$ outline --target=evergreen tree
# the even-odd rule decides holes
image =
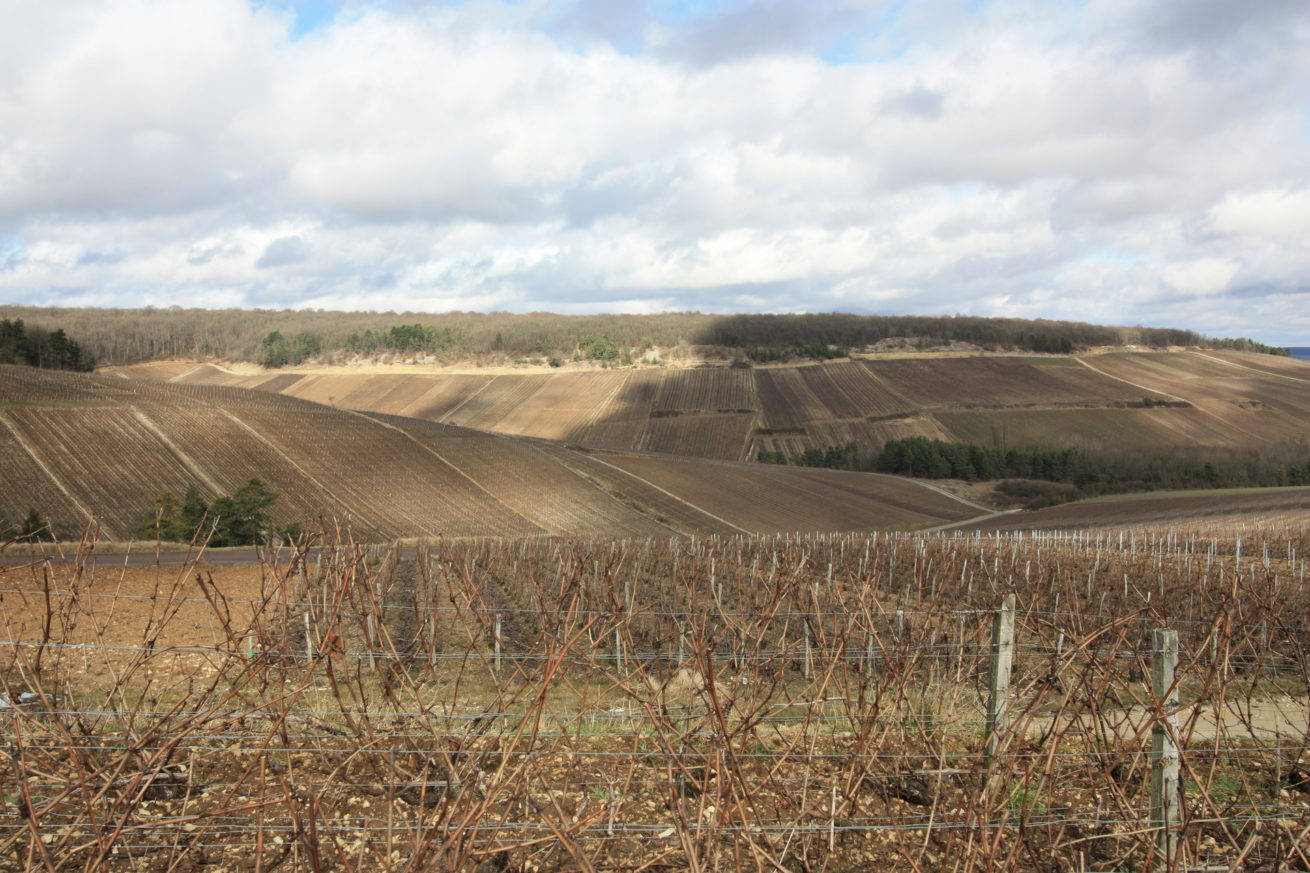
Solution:
[[[279,496],[258,479],[251,479],[231,495],[216,499],[211,508],[215,526],[210,544],[216,546],[246,545],[258,543],[263,533],[269,528],[270,520],[266,510]]]
[[[177,519],[177,503],[173,495],[163,491],[156,499],[151,512],[141,519],[133,531],[133,535],[141,540],[174,541],[176,537]]]
[[[0,320],[0,364],[31,364],[29,344],[22,319],[11,320]]]
[[[268,368],[279,368],[287,364],[289,360],[290,353],[287,341],[279,331],[274,330],[266,335],[260,344],[259,363]]]
[[[53,539],[49,526],[34,507],[30,509],[20,528],[19,534],[20,538],[35,541],[49,541]]]
[[[319,355],[321,351],[321,345],[318,339],[312,333],[302,332],[297,335],[290,352],[290,363],[297,365],[312,357]]]
[[[194,485],[189,487],[185,494],[178,512],[177,532],[179,541],[188,542],[193,540],[209,512],[209,508]]]

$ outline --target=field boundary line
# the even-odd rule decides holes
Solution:
[[[217,494],[223,494],[225,489],[214,480],[152,420],[135,405],[129,403],[127,407],[138,421],[151,432],[172,451],[189,471]]]
[[[630,477],[664,494],[677,502],[689,506],[705,515],[718,521],[744,534],[750,535],[754,533],[691,502],[668,491],[640,476],[608,462],[598,457],[594,454],[590,454],[592,459],[620,473]]]
[[[867,365],[876,361],[876,359],[863,358],[859,361],[869,373],[875,382],[888,392],[891,397],[905,404],[904,409],[910,411],[926,412],[927,407],[917,405],[911,402],[887,380],[880,375],[874,368]]]
[[[616,384],[606,396],[592,411],[579,427],[576,432],[579,436],[586,433],[596,422],[603,410],[607,409],[619,392],[624,388],[631,377],[631,372],[623,373],[623,378]]]
[[[1176,401],[1187,403],[1191,407],[1206,412],[1200,407],[1195,405],[1191,400],[1165,391],[1143,385],[1094,367],[1083,358],[1076,358],[1086,367],[1094,372],[1144,391],[1165,395]]]
[[[1189,408],[1194,409],[1219,421],[1226,427],[1231,428],[1254,440],[1258,440],[1260,436],[1235,422],[1231,421],[1216,413],[1211,411],[1201,404],[1178,395],[1145,386],[1100,370],[1088,363],[1085,358],[1077,358],[1083,365],[1100,374],[1144,390],[1164,395],[1187,404]],[[1220,363],[1228,363],[1218,359],[1210,359]],[[1252,370],[1254,372],[1263,373],[1263,371]]]
[[[996,518],[1011,515],[1020,512],[1020,509],[996,510],[995,511],[979,516],[961,521],[949,523],[919,530],[918,533],[934,533],[974,524],[980,524]]]
[[[967,499],[935,485],[908,477],[895,476],[891,474],[881,473],[871,473],[870,475],[888,478],[900,481],[907,481],[924,488],[941,494],[967,506],[987,512],[992,508]],[[1008,510],[999,514],[1005,514]],[[969,523],[969,520],[961,523]]]
[[[167,379],[163,380],[168,383],[181,383],[181,380],[201,369],[206,364],[198,364],[186,370]],[[129,378],[126,375],[122,378]]]
[[[95,516],[78,500],[35,451],[16,426],[11,422],[6,414],[0,411],[0,420],[23,448],[55,485],[86,518],[90,523],[97,523]]]
[[[1226,365],[1249,371],[1264,376],[1283,379],[1301,383],[1310,384],[1310,379],[1305,379],[1269,371],[1261,370],[1241,364],[1212,356],[1203,352],[1194,351],[1187,354],[1189,354]]]
[[[499,375],[494,375],[466,397],[461,402],[435,420],[440,423],[450,423],[451,417],[498,379]]]
[[[327,487],[295,461],[279,446],[252,426],[224,407],[215,407],[219,412],[227,417],[275,452],[316,487],[340,506],[343,512],[343,517],[351,517],[350,506],[340,497]]]
[[[547,534],[549,531],[515,509],[498,496],[485,487],[467,472],[405,430],[364,412],[348,409],[343,411],[399,433],[404,437],[463,477],[478,490],[506,508],[514,516],[519,518],[530,526]],[[493,435],[493,438],[507,438],[500,435]]]

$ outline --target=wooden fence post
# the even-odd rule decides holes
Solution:
[[[1000,749],[1001,736],[1004,731],[1008,705],[1009,687],[1014,644],[1014,616],[1016,601],[1015,594],[1009,594],[1005,598],[1000,609],[994,615],[989,683],[989,696],[986,726],[986,748],[985,771],[990,775],[996,755]]]
[[[1151,760],[1152,764],[1150,788],[1151,798],[1151,826],[1159,829],[1156,841],[1158,855],[1167,870],[1177,855],[1179,822],[1179,754],[1174,740],[1175,712],[1178,702],[1178,693],[1175,683],[1175,673],[1178,657],[1178,639],[1176,630],[1159,628],[1152,631],[1152,690],[1159,707],[1152,732]]]

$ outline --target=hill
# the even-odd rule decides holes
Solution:
[[[1255,523],[1287,522],[1292,528],[1304,531],[1304,520],[1310,509],[1310,488],[1233,489],[1205,492],[1163,492],[1095,498],[1028,512],[1009,513],[950,527],[961,532],[997,532],[1078,530],[1133,527],[1175,532],[1186,527],[1238,530]]]
[[[652,451],[725,460],[751,460],[761,451],[798,452],[853,442],[872,450],[889,440],[915,436],[1009,448],[1031,446],[1131,450],[1168,450],[1181,447],[1250,448],[1301,443],[1310,427],[1310,363],[1272,356],[1220,350],[1163,351],[1117,351],[1076,356],[876,356],[798,366],[607,369],[584,372],[552,371],[381,372],[344,368],[236,373],[211,365],[160,364],[129,368],[130,375],[154,375],[180,384],[210,383],[252,388],[346,408],[411,417],[508,434],[549,438],[600,448]]]
[[[452,425],[334,409],[291,396],[228,387],[0,366],[0,516],[14,522],[31,508],[72,531],[95,519],[106,538],[123,539],[163,491],[178,495],[193,485],[210,501],[257,476],[281,496],[271,509],[278,523],[336,517],[361,541],[413,536],[647,536],[804,530],[826,531],[925,526],[971,518],[983,510],[942,492],[904,479],[577,449],[538,440],[506,437]]]
[[[323,364],[406,361],[495,363],[588,360],[622,364],[648,357],[683,361],[690,357],[737,358],[765,362],[794,359],[827,359],[836,354],[891,346],[1065,352],[1103,346],[1199,346],[1278,351],[1248,339],[1211,339],[1189,330],[1095,325],[1077,322],[964,316],[862,315],[847,313],[716,315],[696,312],[579,315],[452,312],[442,314],[269,310],[49,308],[0,304],[0,318],[20,320],[40,331],[66,330],[98,361],[120,365],[171,358],[251,362],[279,366],[311,360]]]

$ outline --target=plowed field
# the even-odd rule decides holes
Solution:
[[[1034,366],[1019,358],[981,357],[977,358],[908,359],[865,363],[879,379],[920,408],[979,407],[1009,407],[1051,405],[1109,405],[1142,400],[1142,391],[1083,368]]]
[[[0,517],[16,523],[33,507],[64,531],[77,531],[94,519],[108,538],[125,539],[163,491],[179,497],[192,485],[208,500],[233,491],[250,478],[260,478],[281,496],[271,509],[277,524],[335,518],[361,538],[570,535],[635,536],[727,532],[744,526],[705,513],[675,487],[653,487],[603,462],[547,443],[520,440],[442,424],[341,411],[288,396],[228,387],[147,381],[0,366]],[[588,414],[595,398],[620,386],[613,374],[581,375],[557,384],[544,376],[487,383],[457,409],[471,418],[529,414],[533,394],[565,404],[578,397],[577,416]],[[732,459],[743,454],[753,423],[752,415],[731,413],[638,420],[637,425],[653,427],[652,446],[669,452],[690,443],[707,452],[732,444]],[[769,498],[778,505],[772,525],[797,524],[797,530],[833,530],[882,522],[899,527],[919,520],[889,504],[880,515],[870,509],[849,523],[831,518],[822,494],[794,490]],[[721,499],[747,515],[777,473],[745,465],[726,480],[712,461],[667,458],[663,464],[684,467],[687,484],[716,476]],[[422,403],[431,395],[402,380],[392,380],[388,394],[397,404]],[[922,488],[942,522],[958,516],[954,502]],[[286,383],[293,388],[323,389],[309,378]]]
[[[913,435],[991,443],[1000,432],[1014,445],[1033,443],[1130,448],[1186,446],[1229,447],[1297,442],[1310,427],[1310,364],[1266,355],[1207,352],[1121,352],[1074,357],[977,357],[869,359],[790,367],[609,370],[583,373],[439,374],[363,374],[352,371],[240,376],[206,365],[171,377],[184,383],[206,378],[282,392],[331,405],[415,417],[506,433],[566,440],[596,447],[653,450],[709,458],[746,458],[761,450],[801,451],[852,442],[874,449],[888,439]],[[749,438],[717,416],[735,414],[754,422]],[[669,419],[705,416],[670,424]],[[172,364],[158,374],[178,372]]]
[[[1094,528],[1119,528],[1133,526],[1221,525],[1226,522],[1234,526],[1256,521],[1268,522],[1282,517],[1300,527],[1310,509],[1310,488],[1277,488],[1273,489],[1223,491],[1203,493],[1174,492],[1101,498],[1032,511],[1004,515],[979,523],[963,526],[959,530],[998,531],[1037,530],[1070,530]]]
[[[645,440],[640,447],[644,450],[695,457],[729,460],[742,460],[754,422],[753,416],[738,414],[713,414],[654,418],[647,423]]]
[[[803,523],[813,529],[839,531],[883,528],[894,525],[894,517],[905,527],[921,526],[945,515],[957,515],[961,520],[978,514],[982,508],[925,488],[909,480],[871,474],[845,474],[804,468],[713,464],[693,468],[672,460],[632,454],[609,457],[608,461],[657,487],[684,495],[687,501],[751,533],[769,533],[790,530]],[[745,475],[749,471],[758,471],[758,475]]]

